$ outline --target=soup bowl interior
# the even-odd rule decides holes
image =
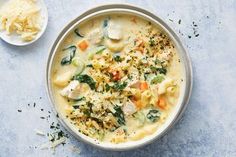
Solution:
[[[159,18],[153,14],[140,8],[128,5],[122,4],[113,4],[109,5],[106,5],[94,8],[84,13],[68,24],[61,32],[54,43],[52,47],[50,52],[48,61],[46,74],[47,84],[47,89],[49,97],[53,105],[55,112],[59,114],[59,120],[68,131],[78,139],[93,145],[100,148],[110,150],[127,150],[139,147],[148,144],[161,137],[169,131],[174,125],[182,115],[187,105],[189,98],[191,94],[192,84],[192,70],[190,61],[189,57],[176,34],[172,31],[168,25],[166,24]],[[99,16],[109,15],[110,14],[134,15],[151,22],[160,29],[167,34],[172,41],[175,46],[180,57],[183,63],[183,78],[184,82],[182,85],[180,94],[178,100],[178,102],[175,107],[170,114],[164,124],[157,129],[156,132],[151,135],[149,135],[142,139],[137,141],[130,141],[123,143],[115,144],[107,142],[101,142],[87,136],[79,132],[60,112],[53,96],[52,83],[51,72],[52,74],[52,68],[55,61],[55,56],[66,37],[77,27],[81,24]]]

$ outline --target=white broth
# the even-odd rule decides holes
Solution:
[[[182,91],[183,77],[183,65],[174,45],[168,36],[158,27],[150,22],[135,16],[119,15],[113,15],[96,17],[80,25],[72,32],[68,35],[60,46],[60,50],[56,53],[52,68],[52,84],[53,96],[60,113],[66,119],[80,132],[90,137],[103,142],[121,143],[123,142],[139,140],[157,131],[159,127],[165,123],[167,118],[176,106],[179,96]]]

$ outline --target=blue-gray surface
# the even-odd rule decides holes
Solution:
[[[49,125],[51,121],[56,121],[55,115],[51,114],[50,122],[39,117],[48,115],[47,111],[52,108],[46,96],[45,83],[45,72],[47,56],[51,45],[62,28],[71,20],[86,10],[101,3],[106,3],[107,1],[64,0],[57,1],[53,0],[46,0],[49,13],[49,21],[47,31],[40,40],[30,46],[22,47],[11,46],[0,40],[0,140],[0,157],[45,157],[56,156],[60,157],[91,156],[127,156],[131,157],[144,156],[175,156],[179,157],[202,156],[223,156],[232,157],[236,156],[236,57],[236,28],[236,0],[166,0],[146,1],[138,0],[116,1],[108,1],[110,2],[123,2],[135,4],[153,12],[167,22],[175,31],[179,36],[190,55],[192,60],[194,76],[194,84],[192,96],[188,107],[181,121],[165,136],[162,139],[140,149],[124,152],[112,152],[100,150],[78,141],[71,137],[67,140],[66,146],[59,146],[54,154],[49,150],[41,150],[37,147],[48,140],[44,138],[36,135],[34,129],[39,129],[45,132],[50,132]],[[81,151],[80,156],[71,150],[71,144],[80,147]],[[194,37],[193,20],[197,25],[195,35],[199,33],[198,37]],[[36,102],[36,107],[31,106]],[[18,108],[23,112],[17,112]],[[43,107],[44,111],[39,110]],[[30,106],[26,105],[30,102]],[[179,18],[181,21],[179,25]]]

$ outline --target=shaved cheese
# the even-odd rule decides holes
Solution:
[[[46,134],[39,130],[35,129],[36,134],[38,135],[45,136]]]
[[[54,148],[63,143],[67,140],[65,139],[67,138],[64,137],[60,138],[60,139],[53,142],[51,144],[50,148]]]
[[[53,142],[50,142],[42,144],[39,148],[42,149],[50,149],[48,148],[53,149],[54,149],[59,145],[65,142],[66,141],[66,137],[63,137]]]
[[[1,25],[0,29],[2,30],[6,30],[6,33],[10,35],[10,34],[15,33],[21,36],[22,40],[26,41],[30,41],[34,39],[40,30],[41,28],[41,23],[40,8],[37,6],[36,1],[32,0],[11,0],[7,2],[1,7],[0,14],[0,21]]]
[[[42,150],[50,148],[49,147],[49,143],[46,143],[42,144],[39,148]]]

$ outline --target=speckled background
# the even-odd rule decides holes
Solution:
[[[189,157],[194,156],[236,157],[236,62],[236,0],[155,0],[157,1],[131,0],[123,1],[91,0],[87,1],[83,0],[46,0],[49,13],[49,21],[47,30],[40,40],[30,46],[22,47],[11,46],[0,40],[0,133],[0,157],[49,157],[53,156],[62,157],[92,156],[96,157],[101,156],[123,156],[136,157],[140,156]],[[169,24],[178,35],[189,53],[192,60],[194,76],[194,84],[192,96],[188,107],[181,121],[165,136],[162,139],[140,149],[124,152],[112,152],[100,150],[76,140],[70,136],[65,145],[57,148],[54,154],[51,150],[41,150],[37,147],[43,143],[47,142],[47,138],[36,135],[34,130],[38,129],[46,132],[50,132],[49,126],[52,121],[56,121],[54,113],[48,120],[39,118],[43,116],[48,116],[51,106],[46,95],[45,84],[45,71],[47,58],[50,47],[61,29],[70,21],[86,10],[99,4],[110,2],[124,2],[137,5],[153,12]],[[71,145],[79,146],[81,152],[79,155],[71,150]],[[194,36],[193,23],[194,21],[197,25],[195,34],[199,34],[198,38]],[[177,23],[181,18],[181,24]],[[33,108],[33,102],[37,104]],[[23,112],[17,112],[18,108]],[[43,107],[44,111],[39,110]],[[26,105],[30,102],[30,106]]]

